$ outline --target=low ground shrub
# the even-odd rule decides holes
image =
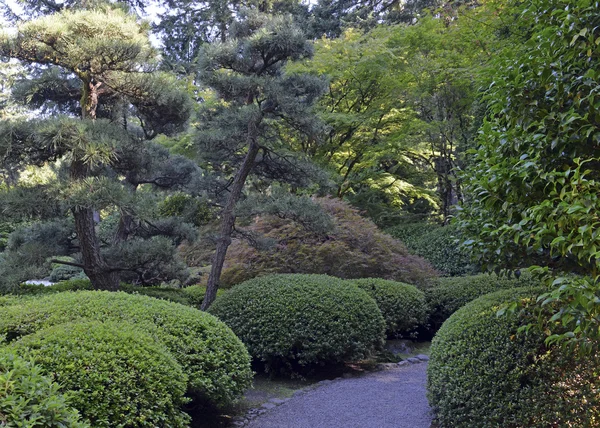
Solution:
[[[436,224],[430,223],[413,223],[411,224],[402,224],[386,229],[386,232],[403,243],[411,253],[425,258],[433,267],[446,276],[466,275],[475,273],[479,270],[471,263],[469,255],[461,251],[457,241],[459,237],[457,226],[451,225],[442,227]]]
[[[439,278],[433,281],[431,286],[425,290],[425,295],[430,312],[428,322],[428,328],[431,333],[435,333],[440,328],[444,321],[450,317],[456,310],[473,300],[483,295],[500,290],[522,287],[536,287],[540,286],[540,282],[535,280],[533,276],[525,270],[518,279],[515,275],[507,276],[499,276],[495,274],[482,274],[470,276],[446,278]]]
[[[342,280],[324,275],[293,274],[289,275],[273,275],[252,279],[236,286],[215,301],[209,311],[227,323],[246,345],[250,353],[255,359],[264,363],[267,370],[277,370],[297,372],[305,372],[316,365],[333,364],[364,358],[382,344],[385,330],[384,320],[374,300],[364,291]]]
[[[206,291],[206,287],[196,285],[183,288],[162,287],[154,286],[145,287],[122,283],[119,290],[127,293],[144,295],[190,306],[200,308]],[[32,295],[51,294],[59,292],[87,290],[94,290],[89,279],[70,279],[72,280],[61,281],[49,286],[45,286],[40,284],[21,284],[15,293],[21,295]],[[218,290],[217,295],[222,294],[226,290]]]
[[[0,350],[0,425],[4,427],[51,428],[89,428],[89,424],[81,421],[79,413],[71,406],[69,401],[59,390],[59,385],[53,381],[50,376],[43,375],[41,368],[32,362],[17,356],[14,352],[4,348]]]
[[[398,282],[380,279],[368,278],[349,281],[367,292],[376,302],[383,316],[386,323],[386,334],[389,336],[407,336],[414,332],[416,328],[426,323],[428,312],[424,292],[411,285]]]
[[[508,302],[521,298],[533,303],[541,289],[526,288],[501,291],[483,296],[461,308],[446,321],[434,339],[431,348],[431,360],[428,367],[428,395],[441,427],[591,427],[600,425],[600,378],[598,374],[600,355],[581,355],[560,347],[545,347],[545,334],[533,329],[526,333],[518,333],[518,327],[535,321],[528,310],[498,317],[496,312]]]
[[[39,297],[20,304],[0,308],[0,336],[5,335],[5,341],[11,341],[51,326],[71,321],[90,320],[124,322],[130,322],[155,337],[164,344],[182,366],[189,378],[188,393],[200,404],[223,407],[235,400],[249,387],[252,377],[250,358],[244,346],[228,327],[213,316],[190,307],[141,295],[131,295],[121,292],[80,291],[59,293]]]
[[[373,222],[360,216],[359,212],[338,199],[320,198],[315,200],[332,219],[333,228],[330,232],[316,231],[298,222],[273,215],[256,216],[244,229],[248,236],[260,237],[264,245],[250,245],[245,239],[234,239],[227,253],[221,283],[225,288],[255,277],[268,274],[287,273],[324,274],[346,279],[376,277],[414,284],[423,284],[430,278],[437,276],[437,272],[423,258],[411,255],[402,243],[379,230]],[[213,242],[199,240],[194,246],[189,247],[183,252],[187,262],[198,266],[210,264],[213,252],[197,246],[212,248]]]
[[[180,365],[162,344],[158,343],[149,335],[123,321],[106,323],[93,321],[78,323],[66,323],[43,329],[34,334],[26,336],[10,345],[18,353],[32,359],[54,377],[64,391],[69,391],[72,405],[95,427],[154,427],[158,426],[183,427],[188,426],[189,418],[181,409],[186,389],[187,379]]]

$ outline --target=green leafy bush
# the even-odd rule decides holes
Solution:
[[[131,295],[120,292],[81,291],[58,293],[39,297],[20,304],[1,308],[0,325],[0,336],[6,334],[6,340],[10,341],[51,326],[71,321],[90,320],[124,322],[130,322],[155,337],[164,344],[182,366],[189,378],[188,393],[200,404],[222,407],[237,399],[251,383],[250,357],[243,345],[228,327],[214,317],[193,308],[170,302],[139,295]]]
[[[366,292],[342,280],[324,275],[293,274],[289,275],[273,275],[252,279],[236,286],[215,301],[209,311],[227,323],[246,345],[254,358],[265,363],[267,370],[297,371],[302,372],[318,365],[361,359],[382,344],[385,324],[377,305]]]
[[[349,281],[367,292],[376,302],[386,322],[386,334],[389,336],[405,336],[413,332],[416,328],[425,323],[428,312],[424,293],[412,285],[381,279],[368,278]]]
[[[450,317],[454,312],[471,301],[483,295],[501,290],[522,287],[538,287],[542,284],[534,278],[528,271],[524,271],[519,278],[513,275],[511,277],[505,276],[499,276],[495,274],[482,274],[471,276],[444,278],[438,278],[433,282],[431,287],[425,290],[425,294],[428,306],[430,311],[428,323],[430,332],[434,333],[440,328],[444,321]]]
[[[42,374],[42,369],[30,361],[25,360],[6,349],[0,349],[0,425],[4,427],[45,428],[86,428],[90,426],[86,423],[81,421],[78,412],[69,405],[69,401],[60,393],[58,384],[52,381],[51,377]]]
[[[479,271],[471,262],[468,254],[462,252],[457,241],[460,236],[456,226],[450,225],[442,227],[436,224],[430,223],[413,223],[398,225],[385,230],[386,232],[403,243],[408,248],[410,252],[424,258],[431,263],[433,267],[447,276],[453,276],[471,274]]]
[[[573,354],[564,347],[555,346],[549,347],[544,345],[545,334],[532,329],[527,333],[517,333],[519,327],[536,321],[528,309],[498,317],[496,312],[507,303],[517,299],[524,300],[526,305],[533,305],[536,297],[543,289],[527,288],[501,291],[481,297],[460,309],[447,320],[434,338],[431,349],[431,360],[428,367],[428,395],[441,427],[591,427],[600,425],[600,379],[598,372],[600,357],[597,353],[592,355]]]
[[[152,297],[198,308],[201,306],[206,289],[205,287],[196,285],[183,288],[161,287],[155,286],[145,287],[122,283],[119,290],[127,293],[144,295]],[[49,286],[45,286],[40,284],[21,284],[15,293],[22,296],[31,295],[51,294],[59,292],[87,290],[94,290],[89,279],[71,279],[66,281],[61,281]],[[223,294],[226,290],[218,290],[217,295]]]
[[[280,273],[324,274],[347,279],[375,277],[415,284],[423,284],[430,278],[438,276],[430,264],[422,258],[410,254],[404,245],[378,229],[373,222],[360,216],[358,211],[339,199],[319,198],[315,200],[333,221],[333,231],[327,233],[313,230],[298,221],[273,215],[254,216],[252,222],[245,229],[250,235],[259,236],[273,243],[270,247],[251,245],[244,240],[234,239],[228,251],[221,280],[221,284],[227,287],[261,275]],[[210,262],[211,252],[204,252],[206,260],[195,260],[196,264],[201,265]],[[203,253],[196,248],[187,248],[188,253]]]
[[[122,321],[105,323],[93,321],[62,324],[47,328],[22,338],[11,345],[16,352],[31,358],[48,372],[53,373],[55,380],[61,385],[61,389],[70,393],[71,402],[94,427],[154,427],[159,426],[186,427],[190,419],[180,408],[185,403],[184,394],[186,390],[187,379],[181,367],[169,352],[149,335]]]
[[[84,273],[82,268],[58,263],[52,263],[52,269],[49,276],[49,280],[53,282],[57,282],[62,281],[73,279],[86,279],[85,273]],[[74,262],[75,260],[69,257],[54,257],[57,259],[65,261]]]

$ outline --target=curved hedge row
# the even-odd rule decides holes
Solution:
[[[547,348],[544,344],[545,337],[541,332],[517,333],[519,326],[532,322],[531,315],[518,313],[497,317],[497,311],[503,304],[518,299],[527,299],[533,302],[542,289],[527,288],[501,291],[481,297],[460,309],[447,320],[433,340],[428,371],[428,395],[441,427],[501,427],[600,426],[600,379],[599,375],[600,355],[583,356],[571,353],[560,347]]]
[[[213,316],[183,305],[139,295],[131,295],[119,292],[79,291],[53,294],[3,308],[0,320],[0,336],[6,334],[6,340],[11,341],[46,328],[71,321],[92,320],[102,321],[129,322],[150,334],[164,344],[181,365],[189,378],[188,393],[202,403],[222,407],[239,397],[251,385],[252,373],[250,366],[250,358],[244,346],[228,327]]]
[[[536,287],[540,286],[540,282],[536,280],[528,271],[524,271],[518,279],[514,276],[510,277],[503,277],[493,274],[482,274],[471,276],[438,278],[425,292],[427,303],[430,309],[430,313],[428,321],[430,332],[435,333],[448,318],[457,310],[471,301],[483,295],[501,290],[523,287]]]
[[[30,361],[23,359],[7,349],[0,349],[0,411],[0,425],[8,427],[81,428],[87,428],[91,426],[86,422],[81,422],[79,413],[71,407],[68,399],[59,390],[59,385],[52,381],[51,377],[43,375],[41,368]]]
[[[144,295],[160,299],[195,307],[199,309],[202,303],[206,289],[205,287],[196,285],[183,288],[160,287],[156,286],[145,287],[122,283],[119,290],[131,294],[137,294]],[[21,296],[51,294],[59,292],[71,291],[94,290],[89,279],[69,279],[71,280],[61,281],[49,286],[45,286],[40,284],[21,284],[16,292]],[[221,289],[216,293],[219,295],[226,291]]]
[[[411,285],[399,282],[373,278],[367,278],[347,281],[356,285],[368,293],[374,299],[382,314],[386,323],[386,334],[389,336],[400,336],[410,334],[418,327],[424,324],[426,321],[428,313],[425,295],[422,291]]]
[[[124,322],[106,322],[93,321],[62,324],[43,329],[34,334],[26,336],[10,345],[20,355],[27,356],[53,375],[63,391],[68,391],[73,406],[79,410],[83,417],[95,427],[154,427],[158,426],[187,427],[190,417],[179,409],[185,403],[184,394],[186,390],[187,379],[181,367],[168,351],[147,334]]]
[[[297,274],[279,274],[251,279],[234,287],[226,294],[217,299],[208,311],[224,321],[243,341],[254,358],[265,363],[267,370],[303,371],[319,364],[337,363],[360,359],[368,355],[383,343],[385,327],[383,318],[375,302],[366,292],[340,279],[323,275]]]

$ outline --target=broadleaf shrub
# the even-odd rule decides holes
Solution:
[[[50,373],[61,386],[61,390],[69,392],[72,405],[95,427],[153,427],[157,426],[186,427],[190,419],[180,408],[185,403],[184,394],[186,390],[187,379],[181,367],[169,352],[149,335],[127,323],[90,321],[86,322],[61,324],[38,331],[11,344],[11,348],[20,354],[32,359]]]
[[[280,274],[261,277],[249,280],[232,288],[228,293],[216,299],[208,311],[224,321],[239,336],[255,359],[264,363],[267,370],[278,370],[296,372],[310,371],[316,365],[334,364],[364,358],[383,343],[385,324],[382,316],[374,300],[364,291],[340,279],[322,275],[292,274]]]
[[[468,303],[483,295],[501,290],[526,287],[538,287],[542,284],[527,271],[523,271],[518,279],[515,275],[507,276],[499,276],[495,274],[482,274],[470,276],[446,278],[439,278],[434,281],[431,286],[424,291],[430,312],[428,322],[429,331],[435,333],[448,318],[457,310]]]
[[[10,341],[51,326],[71,321],[92,320],[102,321],[107,320],[129,322],[149,333],[163,343],[182,366],[189,378],[188,393],[199,404],[210,406],[223,407],[235,400],[249,387],[252,377],[250,358],[244,346],[228,327],[213,316],[193,308],[175,303],[139,295],[131,295],[120,292],[81,291],[58,293],[39,297],[20,304],[0,308],[0,336],[5,335],[5,340]]]
[[[329,233],[319,233],[292,220],[270,215],[256,216],[244,230],[249,234],[262,237],[275,243],[271,248],[258,248],[241,239],[234,239],[228,251],[221,280],[223,286],[228,287],[254,277],[270,274],[285,273],[324,274],[346,279],[376,277],[416,284],[423,284],[430,278],[437,276],[436,272],[427,261],[420,257],[411,255],[403,244],[379,230],[373,222],[360,216],[358,211],[341,200],[325,198],[314,199],[333,220],[334,230]],[[213,254],[191,247],[185,251],[189,254],[204,254],[208,257]],[[201,265],[211,262],[208,260],[200,260],[196,257],[195,264]],[[195,245],[203,245],[201,241]]]
[[[0,425],[4,427],[47,428],[89,428],[89,423],[80,421],[80,415],[70,404],[68,399],[59,391],[59,385],[52,380],[51,376],[44,375],[41,368],[32,362],[17,356],[14,352],[4,348],[0,350]]]
[[[518,332],[520,326],[536,322],[528,306],[535,304],[536,297],[543,289],[526,288],[501,291],[483,296],[460,309],[447,320],[433,340],[428,371],[428,395],[430,403],[436,413],[440,427],[555,427],[591,427],[600,425],[600,379],[598,372],[600,357],[597,353],[586,355],[558,346],[547,347],[544,342],[546,334],[531,328],[528,333]],[[498,316],[497,311],[515,299],[524,302],[525,310]]]
[[[386,229],[386,233],[401,241],[408,249],[412,253],[422,257],[428,261],[436,269],[446,276],[452,276],[472,274],[478,271],[477,267],[471,262],[469,255],[461,250],[457,241],[460,236],[458,229],[455,225],[441,226],[431,223],[410,223],[399,225]]]
[[[131,294],[139,294],[186,305],[198,308],[201,306],[206,289],[205,287],[196,285],[182,288],[151,286],[145,287],[122,283],[121,282],[119,290]],[[71,280],[61,281],[49,286],[45,286],[40,284],[21,284],[15,293],[22,296],[33,295],[51,294],[59,292],[87,290],[94,290],[89,279],[69,279]],[[218,290],[217,295],[223,294],[226,290]]]
[[[348,281],[367,292],[376,302],[383,316],[386,323],[386,334],[389,336],[406,336],[414,332],[416,328],[424,324],[426,321],[428,313],[425,294],[414,286],[408,284],[387,280],[372,278],[368,278]]]

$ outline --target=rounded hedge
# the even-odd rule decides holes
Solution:
[[[445,320],[457,310],[471,301],[483,295],[501,290],[523,287],[538,287],[542,284],[527,271],[524,271],[518,279],[516,276],[506,277],[502,277],[495,274],[482,274],[471,276],[444,278],[439,278],[433,282],[431,287],[425,290],[425,295],[430,312],[428,324],[430,332],[435,333],[441,326]]]
[[[159,426],[188,427],[189,416],[181,411],[181,407],[186,401],[184,397],[187,379],[180,365],[166,349],[149,335],[124,322],[109,322],[89,321],[77,323],[66,323],[43,329],[34,334],[26,336],[10,345],[16,352],[31,358],[48,372],[53,373],[55,379],[61,386],[61,390],[70,392],[71,402],[94,427],[154,427]]]
[[[147,287],[121,283],[119,290],[131,294],[139,294],[190,306],[200,309],[206,290],[205,286],[194,285],[183,288],[178,288],[154,286],[147,286]],[[15,293],[22,296],[42,295],[68,291],[94,290],[89,279],[70,279],[47,286],[40,284],[21,284]],[[227,291],[219,289],[216,294],[219,295]]]
[[[528,311],[497,317],[497,311],[506,303],[519,299],[533,302],[542,289],[523,288],[512,290],[504,290],[481,297],[460,309],[447,320],[433,340],[428,371],[428,398],[437,416],[440,427],[507,427],[600,426],[600,355],[585,356],[572,353],[561,347],[547,348],[544,343],[545,335],[532,329],[526,334],[517,332],[519,326],[536,321]]]
[[[472,264],[469,254],[462,251],[459,245],[460,231],[456,225],[441,226],[437,224],[421,222],[422,223],[410,223],[402,224],[386,229],[385,232],[402,242],[408,249],[411,253],[422,257],[432,264],[431,265],[445,276],[468,275],[480,271],[476,266]]]
[[[89,428],[89,423],[81,421],[79,413],[71,407],[69,401],[60,392],[58,384],[52,381],[51,377],[43,375],[41,368],[32,362],[18,357],[15,353],[5,348],[0,350],[0,425],[8,427],[51,428]]]
[[[51,326],[71,321],[89,320],[129,322],[149,333],[163,343],[182,366],[189,379],[188,394],[199,404],[223,407],[240,397],[251,384],[252,378],[249,355],[242,343],[225,324],[208,314],[184,305],[139,295],[131,295],[120,292],[80,291],[53,294],[15,305],[0,308],[0,337],[5,333],[7,342]]]
[[[235,286],[228,293],[217,298],[209,311],[227,323],[246,345],[251,355],[257,360],[264,362],[267,370],[304,371],[317,365],[332,364],[364,358],[383,343],[385,324],[382,316],[375,302],[366,292],[340,279],[323,275],[297,274],[281,274],[256,278]]]
[[[399,282],[373,278],[367,278],[349,281],[367,292],[376,302],[384,318],[386,325],[386,334],[389,336],[399,336],[411,334],[418,327],[426,322],[428,312],[425,298],[425,294],[414,286]]]

